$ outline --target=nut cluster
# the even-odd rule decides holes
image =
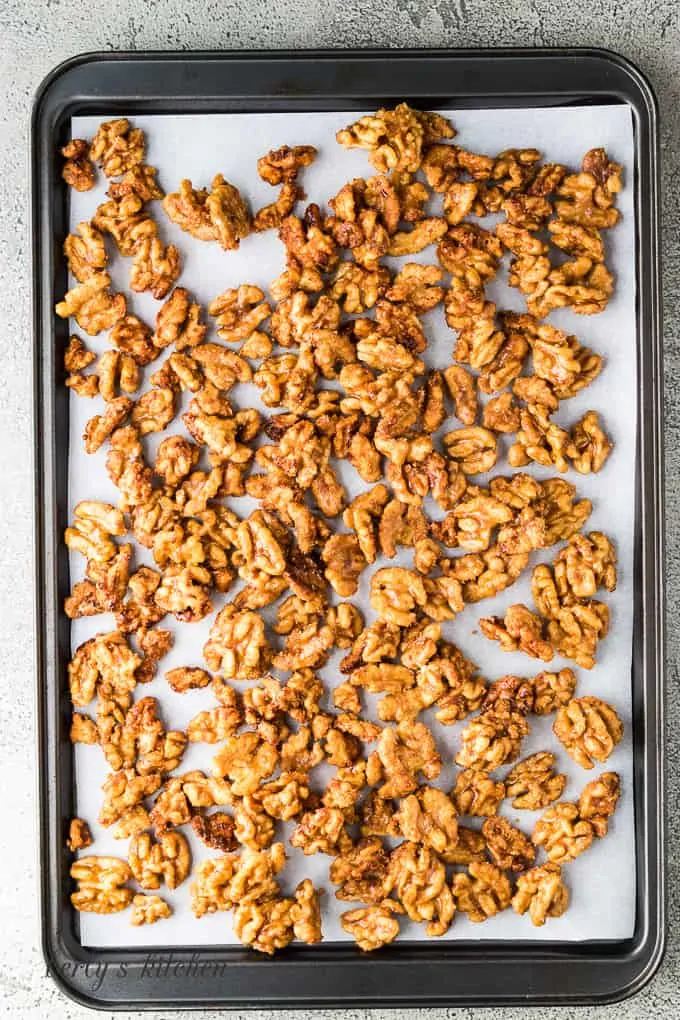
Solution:
[[[106,472],[120,494],[118,505],[88,500],[77,504],[64,541],[86,564],[64,605],[69,619],[111,612],[116,624],[78,647],[69,666],[73,742],[99,745],[109,766],[98,823],[129,842],[128,859],[87,855],[72,864],[75,908],[109,913],[131,907],[131,924],[154,923],[172,910],[156,891],[188,880],[194,915],[230,910],[239,941],[263,953],[321,940],[320,890],[306,877],[286,896],[280,874],[287,858],[280,827],[288,822],[290,846],[304,856],[327,854],[336,899],[354,904],[340,920],[362,950],[377,949],[398,937],[402,917],[442,937],[460,912],[479,923],[510,906],[538,926],[568,909],[560,867],[605,833],[619,795],[617,774],[607,772],[584,789],[578,805],[560,802],[567,781],[550,750],[520,758],[532,716],[556,713],[554,735],[584,768],[607,759],[623,733],[616,711],[595,697],[577,697],[572,669],[487,680],[441,629],[469,605],[498,594],[516,582],[534,552],[566,542],[550,565],[533,568],[534,612],[521,605],[479,623],[484,635],[548,663],[556,652],[589,669],[609,624],[608,607],[593,596],[616,585],[615,551],[605,534],[581,532],[593,508],[563,476],[538,480],[522,470],[480,479],[506,458],[510,469],[539,464],[561,474],[599,472],[612,446],[594,410],[566,429],[551,420],[561,405],[598,377],[603,358],[542,319],[557,307],[588,315],[603,310],[613,290],[601,231],[615,226],[622,169],[593,149],[576,175],[530,148],[480,156],[458,146],[449,120],[402,104],[361,119],[337,134],[340,146],[367,148],[375,175],[348,181],[323,209],[313,202],[298,217],[299,175],[318,155],[311,145],[282,146],[258,160],[258,176],[279,190],[276,199],[253,214],[241,190],[218,173],[207,188],[185,180],[165,195],[145,157],[145,136],[124,118],[102,124],[92,142],[73,140],[63,149],[65,182],[83,192],[94,186],[97,165],[111,181],[107,200],[65,240],[64,254],[75,284],[55,310],[92,337],[108,330],[112,347],[98,356],[75,334],[63,354],[67,385],[76,395],[104,400],[82,437],[88,454],[106,446]],[[180,285],[180,252],[162,241],[150,205],[159,199],[163,213],[186,233],[233,253],[253,233],[275,228],[285,249],[285,269],[266,291],[246,283],[217,295],[205,312]],[[135,690],[153,677],[174,639],[163,619],[192,624],[213,613],[201,663],[165,671],[169,698],[208,688],[214,700],[180,731],[165,728],[160,701]],[[125,295],[112,292],[108,270],[113,252],[131,260],[130,287],[161,300],[153,327],[128,311]],[[425,316],[439,305],[455,337],[452,364],[441,370],[428,367]],[[433,729],[420,718],[427,708],[441,727],[464,722],[456,755],[457,776],[448,792],[435,785],[445,764]],[[526,298],[526,313],[498,310],[485,292],[510,251],[510,281]],[[199,742],[212,748],[211,771],[180,771],[186,747]],[[530,839],[505,817],[508,801],[516,810],[545,810]],[[338,648],[345,652],[330,699],[318,672]],[[72,820],[68,846],[75,853],[93,843],[86,821]],[[238,386],[253,382],[269,415],[238,404]],[[183,826],[215,854],[194,867]],[[416,256],[434,244],[435,264],[405,261],[393,272],[384,258]],[[229,501],[242,495],[257,500],[257,509],[242,517]],[[342,484],[350,467],[365,485],[353,499]],[[473,222],[489,212],[506,217],[494,230]],[[334,770],[324,788],[313,772],[323,762]],[[571,261],[552,261],[544,233]],[[366,698],[376,695],[378,722],[366,717]],[[137,547],[148,549],[152,566],[135,564]],[[145,437],[163,435],[151,459]],[[413,566],[390,563],[406,548]],[[427,208],[441,195],[441,215]]]

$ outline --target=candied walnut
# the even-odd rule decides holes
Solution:
[[[312,668],[319,667],[326,663],[329,651],[333,645],[333,630],[328,626],[323,624],[319,618],[315,617],[307,625],[294,628],[288,635],[283,650],[276,654],[272,660],[275,667],[282,670]]]
[[[447,864],[462,865],[468,865],[474,861],[486,861],[485,849],[487,845],[482,834],[478,831],[459,825],[458,830],[458,839],[455,845],[440,855]]]
[[[172,909],[168,903],[163,900],[160,896],[137,894],[132,900],[132,911],[130,919],[130,923],[134,926],[140,926],[146,924],[152,924],[162,919],[169,918],[172,914]]]
[[[307,944],[315,944],[322,940],[321,917],[319,897],[324,890],[316,890],[310,879],[305,879],[297,885],[295,892],[295,902],[291,909],[290,914],[293,925],[293,930],[295,938]]]
[[[337,301],[343,301],[343,310],[349,314],[361,313],[374,306],[379,298],[384,294],[390,283],[390,275],[386,267],[379,267],[374,270],[370,270],[354,262],[344,261],[337,267],[329,293],[330,297]]]
[[[550,862],[557,864],[563,864],[573,860],[592,845],[595,830],[591,822],[581,818],[577,804],[560,802],[547,809],[536,824],[531,841],[538,847],[543,847]]]
[[[129,394],[135,393],[139,385],[139,369],[137,363],[131,356],[115,350],[109,350],[100,356],[97,366],[98,384],[99,393],[108,402],[114,400],[118,394],[119,389]]]
[[[528,838],[518,829],[512,825],[504,817],[493,817],[486,820],[482,826],[482,833],[486,841],[488,851],[499,868],[516,872],[525,870],[535,861],[535,850]]]
[[[487,472],[497,461],[497,442],[494,433],[488,429],[477,426],[471,426],[452,431],[443,436],[443,441],[449,456],[459,462],[461,469],[465,475]]]
[[[163,199],[163,207],[168,217],[184,231],[201,240],[217,241],[224,250],[238,249],[240,240],[249,234],[251,226],[250,213],[238,189],[219,174],[213,178],[210,192],[206,189],[194,190],[191,180],[181,180],[178,192],[169,194]]]
[[[272,652],[265,635],[264,621],[257,613],[248,611],[240,612],[231,604],[226,604],[217,616],[211,628],[208,640],[204,648],[204,655],[208,668],[215,672],[220,671],[225,678],[254,679],[263,676],[271,659]]]
[[[209,315],[216,317],[217,335],[227,342],[236,342],[240,340],[246,340],[252,336],[261,324],[271,313],[271,308],[264,300],[264,292],[256,286],[243,284],[237,289],[227,289],[209,304]]]
[[[279,230],[279,236],[289,255],[304,267],[310,266],[324,272],[332,269],[338,263],[338,255],[334,239],[322,229],[320,211],[317,205],[308,206],[302,219],[292,215],[285,217]]]
[[[520,413],[511,393],[503,393],[497,397],[493,398],[485,405],[483,413],[483,423],[485,428],[502,433],[516,432],[520,427]]]
[[[287,182],[294,181],[302,168],[310,166],[316,158],[317,152],[315,146],[305,145],[292,146],[285,145],[275,150],[271,150],[264,156],[258,159],[257,168],[259,176],[270,185],[275,186]]]
[[[448,930],[455,914],[455,903],[450,889],[446,882],[446,867],[429,848],[409,841],[402,843],[392,852],[390,862],[390,873],[393,883],[393,891],[410,919],[417,922],[428,921],[427,934],[431,936],[441,936]]]
[[[335,646],[342,649],[350,648],[363,629],[364,625],[364,620],[359,608],[347,602],[342,602],[334,607],[329,607],[326,614],[326,622],[333,632]]]
[[[438,241],[446,234],[449,227],[445,219],[431,217],[420,220],[410,231],[398,231],[390,239],[387,253],[391,256],[400,256],[416,254],[422,251],[430,245]]]
[[[69,234],[64,242],[63,251],[71,273],[79,283],[83,283],[99,271],[105,269],[108,262],[103,236],[91,223],[84,221],[77,225],[78,234]]]
[[[483,705],[483,711],[492,711],[499,716],[508,713],[528,714],[533,710],[534,696],[533,681],[512,675],[506,675],[495,681],[488,688]]]
[[[124,294],[113,294],[109,291],[110,277],[107,272],[93,272],[86,280],[68,291],[63,300],[55,305],[55,313],[62,318],[74,317],[79,326],[89,335],[94,335],[111,328],[126,315],[126,300]]]
[[[380,790],[380,795],[385,799],[407,796],[418,788],[416,777],[421,772],[428,779],[436,778],[441,770],[442,763],[432,734],[426,726],[421,723],[401,723],[395,728],[387,727],[382,730],[378,742],[377,752],[384,770],[386,780]]]
[[[136,685],[136,673],[141,661],[140,657],[133,652],[123,634],[116,632],[107,634],[100,634],[80,645],[74,654],[68,668],[70,695],[74,706],[83,707],[89,704],[97,691],[99,685],[105,684],[108,689],[120,695],[128,694]]]
[[[595,663],[595,655],[598,643],[608,632],[610,615],[608,605],[590,599],[588,602],[578,603],[560,609],[556,619],[549,620],[547,629],[549,638],[557,653],[573,660],[586,669],[591,669]],[[532,587],[536,587],[536,578],[532,578]]]
[[[162,581],[155,595],[156,604],[166,613],[172,613],[180,622],[195,622],[207,616],[212,610],[213,606],[209,596],[212,577],[210,571],[202,566],[185,566],[168,566],[164,572]]]
[[[324,546],[322,553],[323,560],[326,565],[325,576],[336,592],[343,598],[353,595],[357,590],[359,576],[366,565],[366,560],[361,550],[359,541],[355,535],[347,534],[337,534],[330,537]]]
[[[87,422],[83,436],[86,453],[95,453],[112,434],[127,418],[135,406],[133,401],[126,397],[120,396],[108,402],[104,415],[96,415]]]
[[[255,792],[261,780],[271,775],[277,765],[279,756],[275,747],[262,739],[258,733],[248,732],[235,736],[230,736],[224,742],[220,750],[213,760],[213,775],[220,777],[226,777],[231,781],[233,795],[244,796]]]
[[[370,903],[380,903],[389,893],[391,886],[389,871],[389,856],[384,847],[381,839],[374,837],[363,837],[356,845],[352,846],[334,859],[329,868],[329,878],[338,888],[335,895],[337,899]]]
[[[453,181],[445,192],[443,203],[443,213],[448,224],[452,226],[460,224],[473,210],[477,204],[479,185],[475,182],[459,182]]]
[[[455,414],[464,425],[473,426],[476,420],[478,408],[478,403],[474,378],[466,369],[459,365],[452,365],[443,372],[446,384],[455,406]]]
[[[561,472],[566,471],[568,466],[566,456],[569,443],[569,434],[563,429],[550,421],[548,412],[541,405],[532,405],[519,411],[521,429],[517,430],[517,439],[508,452],[508,461],[512,467],[521,467],[532,461],[547,467],[554,467]]]
[[[351,840],[345,828],[345,815],[340,809],[323,806],[314,811],[307,812],[302,816],[290,838],[291,845],[301,849],[306,856],[316,853],[323,853],[335,856],[346,851],[351,844]]]
[[[555,755],[547,750],[530,756],[515,765],[506,778],[507,798],[513,798],[512,804],[516,809],[537,810],[544,808],[560,798],[568,781],[566,775],[555,772]]]
[[[194,873],[195,879],[190,889],[192,911],[197,918],[207,913],[232,909],[235,905],[268,900],[279,895],[280,890],[274,876],[284,867],[286,857],[283,844],[277,843],[267,850],[260,851],[246,850],[242,854],[212,858],[200,862]]]
[[[502,781],[495,782],[487,772],[473,769],[465,769],[457,775],[455,787],[452,792],[452,797],[459,814],[486,817],[495,815],[501,802],[506,794],[505,785]]]
[[[164,193],[156,180],[157,168],[144,164],[137,164],[125,172],[121,180],[110,184],[107,194],[114,199],[120,199],[130,194],[137,195],[144,203],[164,197]]]
[[[452,138],[455,133],[451,123],[441,116],[412,109],[404,102],[391,110],[381,109],[373,116],[366,116],[336,134],[337,142],[345,148],[359,147],[370,150],[370,162],[381,173],[393,170],[404,170],[414,174],[421,166],[423,145],[435,141],[439,138]]]
[[[417,574],[404,568],[392,567],[378,570],[371,579],[371,588],[370,599],[372,608],[381,615],[387,623],[402,627],[409,626],[416,622],[417,610],[425,606],[427,597],[423,579]]]
[[[271,846],[274,836],[274,823],[250,793],[234,802],[234,810],[235,836],[238,843],[252,850],[261,850]]]
[[[399,922],[394,914],[400,912],[399,905],[391,900],[385,900],[380,904],[356,909],[343,913],[340,920],[344,931],[353,936],[360,949],[367,952],[375,950],[394,941],[398,936],[400,929]]]
[[[361,824],[360,829],[362,836],[371,836],[375,835],[382,836],[388,835],[397,836],[399,831],[395,818],[395,810],[392,801],[383,799],[377,791],[371,791],[362,804],[360,810]]]
[[[72,852],[88,848],[94,842],[87,822],[80,818],[73,818],[69,825],[69,834],[66,843],[68,849]]]
[[[273,955],[276,950],[284,948],[293,940],[291,913],[294,901],[287,898],[280,898],[237,905],[234,915],[234,932],[243,944],[268,955]]]
[[[623,737],[623,724],[612,706],[598,698],[590,696],[579,698],[573,698],[569,703],[558,710],[552,730],[573,759],[585,769],[592,769],[594,761],[605,762]]]
[[[88,349],[81,339],[78,336],[74,335],[69,338],[69,342],[64,354],[64,366],[67,373],[78,373],[91,364],[96,360],[96,354]]]
[[[551,643],[543,638],[543,619],[520,604],[509,607],[504,619],[497,617],[479,619],[479,628],[487,638],[499,641],[503,651],[521,651],[534,658],[550,661],[553,656],[553,648]]]
[[[420,788],[417,792],[404,798],[394,819],[402,835],[413,843],[420,843],[431,848],[439,855],[445,855],[454,849],[458,840],[458,827],[455,808],[450,798],[440,790],[426,786]]]
[[[234,820],[224,812],[216,812],[209,815],[195,815],[191,821],[192,829],[201,841],[208,847],[219,850],[225,853],[236,850],[239,844],[234,833]]]
[[[98,207],[92,221],[93,225],[113,238],[121,255],[128,256],[133,255],[138,244],[143,241],[157,236],[158,230],[156,222],[149,216],[142,199],[134,193],[130,193],[119,199],[111,199]]]
[[[282,772],[278,778],[262,785],[255,795],[255,799],[269,816],[283,821],[289,821],[299,816],[303,811],[310,794],[308,778],[304,772]]]
[[[143,162],[144,156],[144,132],[138,128],[131,128],[129,121],[125,117],[101,123],[90,146],[89,157],[92,162],[99,163],[108,178],[121,175]]]
[[[510,905],[512,894],[510,882],[500,869],[489,863],[473,860],[468,866],[468,873],[459,873],[454,875],[452,883],[452,891],[457,909],[467,914],[471,922],[480,923],[504,910]]]
[[[547,715],[567,704],[573,697],[576,686],[576,677],[571,669],[565,668],[557,673],[543,672],[536,675],[533,680],[534,692],[534,703],[532,711],[538,715]]]
[[[143,889],[158,889],[163,880],[171,890],[177,887],[188,877],[191,865],[189,846],[184,836],[177,832],[169,832],[162,835],[158,842],[154,842],[149,833],[140,833],[132,838],[128,852],[131,871]]]
[[[620,778],[617,773],[611,772],[601,773],[597,779],[593,780],[585,786],[579,798],[578,805],[580,817],[589,821],[593,828],[596,836],[603,837],[607,834],[609,819],[615,811],[620,795]]]
[[[568,223],[575,223],[594,228],[609,228],[618,222],[620,214],[614,207],[615,196],[622,188],[621,176],[622,168],[617,164],[609,161],[605,149],[592,149],[583,157],[582,173],[569,175],[563,179],[557,191],[559,198],[555,205],[558,218]]]
[[[363,631],[356,640],[349,654],[343,658],[340,664],[340,673],[350,673],[363,663],[371,663],[380,662],[396,656],[398,651],[401,633],[399,627],[384,620],[378,620]]]
[[[533,868],[518,877],[515,894],[512,899],[512,907],[515,912],[522,915],[528,911],[532,924],[537,927],[542,927],[547,917],[558,917],[565,913],[569,904],[569,893],[561,878],[561,868],[552,862],[541,866]]]
[[[279,195],[275,201],[259,209],[253,217],[252,226],[253,231],[260,232],[272,229],[279,229],[285,218],[291,214],[298,199],[304,197],[304,193],[293,182],[285,182],[282,186]]]
[[[133,877],[126,861],[120,858],[103,856],[87,856],[77,860],[71,865],[70,874],[77,884],[77,888],[70,898],[75,910],[105,914],[118,912],[126,908],[133,899],[133,891],[124,885]]]
[[[70,739],[72,743],[94,744],[97,743],[97,727],[93,720],[81,713],[73,713],[70,730]]]
[[[165,246],[156,236],[139,239],[135,247],[130,276],[130,286],[133,291],[138,292],[150,291],[156,300],[161,300],[168,294],[181,271],[181,262],[179,250],[172,243]]]
[[[213,744],[221,741],[234,734],[242,721],[240,710],[221,705],[209,710],[202,711],[192,718],[187,725],[187,737],[190,742],[202,742]]]
[[[613,546],[607,536],[600,532],[592,532],[588,535],[576,534],[571,537],[568,544],[556,557],[554,563],[555,584],[561,598],[567,596],[582,600],[593,596],[601,585],[609,591],[615,590],[617,578],[616,571],[616,554]]]
[[[89,158],[89,143],[82,139],[72,139],[61,149],[61,153],[65,160],[62,170],[62,176],[67,185],[80,192],[89,191],[95,186],[95,168]]]
[[[566,450],[566,455],[571,459],[573,468],[583,475],[601,471],[612,449],[613,445],[600,426],[597,413],[593,411],[588,411],[579,422],[574,425],[571,431],[571,438]]]
[[[196,466],[200,456],[200,448],[181,436],[175,435],[165,438],[159,445],[154,466],[154,472],[162,478],[167,485],[173,488],[179,485],[182,480],[187,477]]]
[[[461,748],[455,760],[457,764],[464,768],[490,772],[502,765],[511,762],[519,756],[522,741],[529,729],[526,719],[523,715],[511,712],[499,717],[492,711],[488,711],[470,721],[461,735]]]

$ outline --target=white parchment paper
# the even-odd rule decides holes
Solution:
[[[588,773],[576,766],[551,733],[552,718],[533,718],[522,756],[548,747],[557,752],[558,768],[569,776],[566,799],[576,799],[585,783],[606,768],[621,773],[623,794],[608,836],[563,870],[572,895],[569,911],[538,930],[509,910],[484,924],[475,926],[460,914],[444,939],[622,940],[633,935],[635,894],[631,719],[631,669],[636,408],[636,329],[635,232],[633,205],[633,127],[630,109],[624,105],[566,108],[447,111],[459,132],[457,143],[491,155],[509,147],[539,147],[548,159],[578,168],[584,151],[599,145],[626,168],[625,187],[618,200],[623,222],[607,234],[608,262],[617,276],[616,293],[603,314],[586,318],[562,309],[550,318],[606,358],[605,370],[587,390],[561,405],[558,423],[571,426],[590,407],[598,410],[617,445],[599,476],[567,475],[594,504],[587,530],[603,529],[615,540],[619,561],[619,586],[608,599],[612,612],[611,633],[600,646],[597,665],[590,671],[578,669],[578,695],[595,694],[613,703],[624,722],[626,735],[606,765]],[[256,158],[282,144],[315,144],[319,159],[302,177],[308,200],[323,203],[349,179],[372,173],[364,151],[343,151],[333,140],[336,130],[356,118],[358,113],[326,113],[133,117],[147,135],[147,162],[157,167],[165,191],[175,190],[181,178],[191,177],[196,187],[206,186],[218,171],[244,191],[254,209],[273,200],[276,192],[256,175]],[[223,252],[217,245],[196,241],[169,222],[156,203],[151,214],[160,222],[163,239],[178,244],[184,261],[181,282],[204,307],[222,290],[247,281],[264,287],[284,268],[284,250],[273,231],[247,238],[238,252]],[[196,920],[190,910],[188,881],[176,891],[160,890],[175,910],[171,918],[153,926],[131,927],[128,912],[109,916],[80,914],[81,939],[86,946],[159,947],[234,944],[230,914],[220,913]],[[471,606],[442,628],[444,636],[456,642],[490,680],[507,673],[534,675],[542,665],[520,654],[506,654],[476,631],[478,617],[501,613],[513,602],[531,601],[528,570],[514,587],[492,600]],[[154,681],[138,692],[158,696],[166,728],[183,728],[196,713],[213,705],[209,690],[177,695],[165,683],[162,673],[177,666],[202,664],[201,651],[214,615],[197,624],[180,626],[166,618],[161,625],[175,630],[175,644]],[[105,474],[105,448],[91,457],[84,453],[81,438],[87,418],[102,411],[103,401],[71,397],[69,512],[81,498],[116,502],[119,495]],[[118,841],[97,823],[107,766],[98,747],[76,746],[77,814],[89,821],[96,843],[87,853],[127,855],[127,841]],[[326,872],[331,858],[321,855],[306,857],[288,847],[290,858],[281,879],[287,892],[305,875],[324,887],[324,938],[346,940],[338,915],[354,905],[336,901]],[[425,318],[429,364],[442,368],[450,363],[454,338],[439,307]],[[160,303],[129,291],[130,259],[112,258],[112,283],[127,294],[130,310],[152,324]],[[445,765],[437,785],[450,790],[461,727],[433,726]],[[106,182],[101,178],[95,192],[71,194],[71,227],[90,217],[105,196]],[[72,636],[73,648],[94,634],[116,626],[109,615],[74,621]],[[523,309],[523,297],[505,285],[507,268],[489,290],[500,308]],[[189,745],[179,770],[208,769],[216,747]],[[229,394],[236,406],[261,406],[254,386],[239,386]],[[502,812],[529,834],[538,815],[513,810],[507,801]],[[340,475],[351,496],[366,488],[349,464],[341,462]],[[92,137],[102,117],[74,119],[73,137]],[[367,601],[370,567],[354,600],[363,609],[368,623],[375,618]],[[185,827],[195,862],[213,854]],[[401,939],[425,939],[424,928],[404,921]],[[337,655],[321,673],[328,687],[338,682]],[[72,581],[83,578],[84,561],[76,554],[71,561]],[[106,335],[83,339],[99,353],[109,346]],[[251,500],[231,501],[243,517],[255,507]],[[534,466],[528,469],[542,479],[555,473]],[[184,432],[179,414],[167,431]],[[137,563],[150,562],[147,550],[138,549]],[[148,456],[153,456],[160,437],[151,437]],[[435,261],[432,248],[419,257],[421,261]],[[507,464],[499,462],[494,473],[507,472]],[[554,549],[532,559],[551,559]],[[550,669],[569,664],[556,658]],[[225,601],[222,595],[215,600],[216,612]],[[450,418],[443,432],[459,424]],[[407,549],[398,562],[410,562]],[[328,778],[318,769],[320,785]]]

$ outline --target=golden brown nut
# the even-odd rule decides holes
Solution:
[[[458,873],[453,876],[452,891],[457,909],[467,914],[470,920],[476,923],[482,922],[504,910],[510,905],[512,893],[509,880],[496,866],[485,862],[473,860],[468,866],[468,873]]]
[[[188,844],[184,836],[178,832],[168,832],[161,836],[159,842],[154,842],[150,834],[141,833],[133,837],[128,850],[130,867],[135,878],[143,889],[159,889],[162,879],[172,890],[180,885],[188,876],[191,866],[191,858]]]
[[[345,148],[359,147],[369,150],[371,164],[381,173],[393,170],[405,170],[414,174],[421,166],[423,145],[441,138],[451,138],[456,133],[449,121],[441,116],[412,109],[405,103],[401,103],[392,110],[380,109],[375,116],[365,116],[336,134],[337,142]]]
[[[605,762],[623,737],[623,725],[615,710],[609,704],[594,696],[587,696],[580,698],[573,698],[569,703],[558,710],[552,730],[573,759],[585,769],[592,769],[594,761]]]
[[[494,781],[486,772],[473,769],[465,769],[458,774],[452,795],[458,814],[487,817],[495,815],[501,802],[506,795],[504,782]]]
[[[306,145],[289,146],[285,145],[275,150],[271,150],[264,156],[258,159],[257,168],[259,176],[269,184],[275,186],[290,181],[294,181],[302,168],[310,166],[316,157],[317,151],[314,146]]]
[[[436,778],[441,770],[441,758],[437,750],[433,736],[426,726],[421,723],[400,723],[396,728],[388,727],[383,729],[379,739],[377,751],[386,779],[380,790],[380,795],[385,799],[404,796],[418,788],[416,776],[421,772],[428,779]]]
[[[276,748],[260,737],[257,733],[247,732],[226,739],[217,755],[213,758],[213,774],[219,777],[226,777],[231,781],[233,795],[242,796],[256,791],[261,780],[271,775],[276,767],[279,757]]]
[[[88,856],[79,859],[71,865],[70,874],[77,884],[77,890],[71,894],[71,902],[76,910],[105,914],[118,912],[126,908],[133,899],[133,891],[124,884],[133,877],[126,861],[117,857],[95,856]]]
[[[426,933],[431,936],[441,936],[448,930],[455,914],[455,903],[450,889],[446,881],[446,870],[442,861],[428,847],[407,841],[400,844],[392,853],[390,859],[390,874],[393,884],[393,892],[411,920],[418,922],[427,921]]]
[[[195,191],[190,180],[181,180],[178,192],[166,195],[163,201],[163,207],[169,218],[185,231],[201,240],[216,240],[224,250],[238,249],[240,240],[248,235],[251,226],[250,215],[246,204],[237,188],[226,181],[220,173],[213,179],[210,191],[203,189]]]
[[[512,899],[512,907],[515,912],[522,915],[528,911],[532,924],[537,927],[542,927],[547,917],[558,917],[565,913],[569,904],[569,893],[561,878],[561,868],[552,862],[541,866],[533,868],[518,877],[515,894]]]
[[[107,177],[119,176],[142,162],[144,157],[144,135],[141,129],[131,127],[126,117],[101,123],[90,146],[89,159],[100,164]]]
[[[91,273],[83,283],[79,283],[66,294],[63,300],[55,306],[55,313],[62,318],[75,317],[78,324],[88,335],[95,335],[112,327],[126,315],[126,300],[123,294],[111,294],[108,289],[111,282],[108,273],[95,271]]]
[[[82,139],[72,139],[62,148],[61,153],[65,160],[62,170],[62,177],[68,185],[81,192],[91,190],[95,184],[95,169],[89,158],[89,143]]]
[[[543,637],[543,619],[529,610],[524,606],[519,604],[508,607],[504,619],[496,617],[479,619],[479,627],[486,638],[499,641],[503,651],[522,651],[534,658],[550,661],[554,654],[552,644]]]
[[[440,790],[431,787],[423,786],[415,793],[404,798],[394,819],[404,837],[413,843],[420,843],[431,848],[439,855],[445,855],[454,849],[458,840],[458,827],[455,808],[450,798]]]
[[[536,824],[531,841],[537,846],[543,846],[549,860],[559,865],[574,859],[592,845],[594,834],[594,828],[590,821],[581,818],[577,804],[561,802],[548,808]]]
[[[233,819],[224,812],[219,811],[209,815],[195,815],[191,821],[192,829],[203,843],[207,846],[226,853],[237,849],[239,844],[234,832],[235,827]]]
[[[80,818],[73,818],[69,825],[69,834],[66,843],[68,849],[72,852],[88,848],[94,842],[87,822]]]
[[[533,678],[534,696],[533,712],[538,715],[546,715],[552,713],[562,706],[566,705],[573,697],[576,687],[576,677],[571,669],[566,668],[557,673],[541,672]]]
[[[528,723],[523,715],[511,712],[499,717],[492,711],[488,711],[470,721],[461,734],[461,748],[455,760],[463,768],[489,772],[517,758],[520,754],[521,742],[528,732]]]
[[[398,936],[400,929],[399,920],[393,915],[400,912],[399,905],[391,900],[385,900],[380,904],[372,906],[359,908],[341,914],[341,924],[344,930],[354,938],[359,948],[366,952],[375,950],[394,941]]]
[[[515,809],[539,810],[559,799],[563,792],[567,782],[566,775],[554,772],[555,755],[547,750],[530,756],[515,765],[506,778],[507,797],[513,798],[512,804]]]
[[[138,926],[155,923],[159,920],[172,916],[172,908],[160,896],[137,894],[132,901],[132,910],[130,922],[133,926]]]
[[[391,886],[389,870],[390,858],[383,845],[382,840],[377,837],[361,838],[358,843],[334,858],[329,869],[330,880],[338,887],[335,894],[337,899],[370,903],[380,903],[389,893]]]
[[[620,795],[620,779],[617,773],[611,772],[601,773],[597,779],[593,780],[584,787],[578,802],[579,811],[581,818],[588,820],[593,827],[596,836],[603,837],[608,832],[608,823],[616,808]]]
[[[486,820],[482,826],[482,833],[486,841],[487,847],[495,863],[501,869],[516,872],[526,870],[535,860],[535,850],[528,838],[505,818],[501,817],[493,817]]]

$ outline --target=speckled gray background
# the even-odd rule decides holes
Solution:
[[[557,45],[610,47],[638,63],[651,80],[660,101],[663,180],[663,267],[665,280],[666,430],[669,638],[668,656],[669,720],[669,948],[660,972],[642,994],[621,1006],[578,1010],[401,1010],[404,1020],[451,1016],[527,1020],[549,1016],[592,1018],[680,1018],[680,761],[677,748],[680,725],[680,632],[675,619],[680,607],[680,560],[674,543],[680,523],[680,308],[680,8],[676,0],[515,0],[341,0],[116,0],[0,0],[0,364],[4,382],[0,415],[0,779],[0,1016],[43,1019],[46,1015],[72,1020],[91,1014],[66,1000],[45,975],[38,944],[35,859],[31,549],[30,269],[26,195],[28,119],[32,96],[42,77],[60,61],[85,50],[164,48],[184,49],[409,46]],[[354,1010],[331,1014],[351,1020],[396,1016],[391,1012]],[[261,1020],[285,1015],[260,1011]],[[220,1012],[210,1016],[254,1016]]]

